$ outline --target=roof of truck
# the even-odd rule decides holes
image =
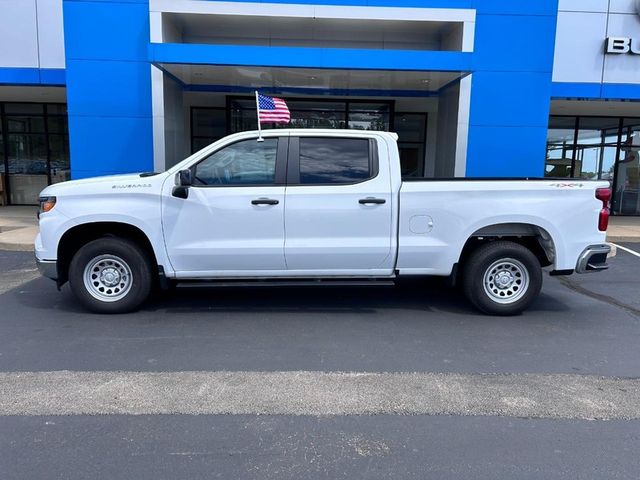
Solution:
[[[394,140],[398,141],[398,134],[394,132],[390,132],[373,130],[343,129],[301,129],[303,128],[283,129],[266,129],[261,132],[263,136],[267,136],[287,134],[292,135],[316,134],[318,135],[341,136],[345,135],[350,136],[361,134],[373,134],[391,137]],[[254,131],[237,132],[240,133],[248,134],[250,133],[258,135],[258,130],[252,130]]]

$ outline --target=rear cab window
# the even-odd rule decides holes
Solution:
[[[378,169],[377,151],[374,139],[327,137],[292,137],[289,154],[289,184],[306,185],[346,185],[360,183],[375,177]]]

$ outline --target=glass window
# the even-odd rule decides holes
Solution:
[[[395,115],[394,128],[399,137],[399,141],[404,142],[424,142],[426,131],[426,114],[418,113],[403,113]]]
[[[254,105],[253,109],[241,109],[232,107],[230,114],[230,130],[232,133],[252,130],[257,130],[257,119],[255,105]],[[263,124],[263,128],[268,128],[269,124]]]
[[[605,177],[600,172],[601,163],[604,167],[610,168],[614,163],[617,146],[582,146],[580,145],[576,147],[577,150],[573,176],[575,178],[580,178],[594,180]]]
[[[198,152],[200,150],[214,142],[217,139],[207,138],[192,138],[192,153]]]
[[[8,163],[9,169],[8,173],[13,174],[28,174],[32,175],[39,174],[46,175],[47,171],[47,156],[46,135],[8,134]]]
[[[67,105],[65,104],[47,104],[46,107],[47,113],[50,115],[60,115],[64,117],[66,120],[67,116]]]
[[[2,103],[0,108],[4,113],[0,126],[5,128],[5,132],[0,132],[0,158],[2,162],[0,172],[7,172],[5,183],[10,194],[9,201],[14,204],[37,204],[37,195],[47,184],[68,180],[70,176],[68,136],[68,124],[65,104],[21,103]]]
[[[622,131],[622,142],[620,150],[620,155],[617,166],[615,188],[613,199],[613,209],[615,213],[626,215],[640,215],[640,119],[625,119]]]
[[[424,145],[408,143],[398,143],[401,167],[401,173],[402,177],[422,177],[423,175],[424,155],[425,157],[424,149]]]
[[[4,174],[5,172],[5,164],[4,139],[1,128],[0,126],[0,173]]]
[[[279,125],[282,128],[326,128],[333,129],[346,128],[346,113],[342,111],[332,111],[310,110],[303,111],[299,110],[291,110],[291,123]]]
[[[192,109],[192,135],[195,137],[222,138],[226,133],[226,113],[224,109],[204,108]]]
[[[64,134],[68,133],[67,117],[55,115],[47,117],[47,127],[49,133],[60,133]]]
[[[223,108],[193,108],[191,122],[191,151],[196,152],[225,136],[226,134],[226,110]]]
[[[44,104],[36,103],[5,103],[5,114],[15,114],[38,115],[44,115]]]
[[[394,116],[394,129],[399,137],[399,148],[402,177],[422,177],[424,173],[425,149],[427,118],[427,114],[421,113],[396,113]]]
[[[291,110],[304,111],[318,111],[322,112],[333,111],[346,111],[346,102],[340,102],[319,101],[313,100],[297,100],[287,100],[287,104]]]
[[[360,182],[371,177],[369,146],[369,141],[365,139],[325,138],[302,138],[300,140],[300,183],[305,184],[343,184]]]
[[[547,150],[545,170],[545,176],[550,177],[571,177],[573,164],[574,152],[573,144],[575,135],[576,117],[551,117],[547,137]]]
[[[23,133],[44,133],[45,131],[44,117],[20,116],[8,116],[7,119],[8,132]]]
[[[260,142],[255,139],[247,140],[235,143],[215,152],[197,165],[195,169],[195,178],[196,184],[207,185],[256,185],[273,184],[275,180],[275,173],[278,139],[270,138]]]
[[[364,130],[387,131],[389,130],[389,114],[384,114],[376,112],[354,112],[350,111],[349,116],[348,129]]]
[[[50,134],[49,137],[49,150],[50,158],[51,180],[52,183],[56,183],[68,180],[70,179],[70,164],[68,142],[67,136]]]
[[[618,143],[619,118],[607,117],[579,117],[579,126],[577,143],[581,145],[605,144]]]

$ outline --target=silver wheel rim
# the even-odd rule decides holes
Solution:
[[[495,261],[485,271],[483,282],[485,292],[489,297],[493,301],[500,304],[511,304],[519,300],[527,292],[529,285],[529,274],[527,269],[520,261],[510,258],[506,258]]]
[[[132,277],[131,270],[127,263],[119,257],[111,254],[105,254],[94,258],[88,262],[83,274],[84,284],[87,291],[96,299],[103,302],[115,302],[125,297],[129,292],[132,286]]]

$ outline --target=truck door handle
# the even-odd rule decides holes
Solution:
[[[364,205],[369,204],[385,204],[387,200],[379,198],[367,197],[368,198],[361,199],[360,198],[359,203]]]
[[[279,204],[279,200],[266,198],[258,198],[260,199],[255,199],[251,201],[252,206],[253,205],[275,205]]]

